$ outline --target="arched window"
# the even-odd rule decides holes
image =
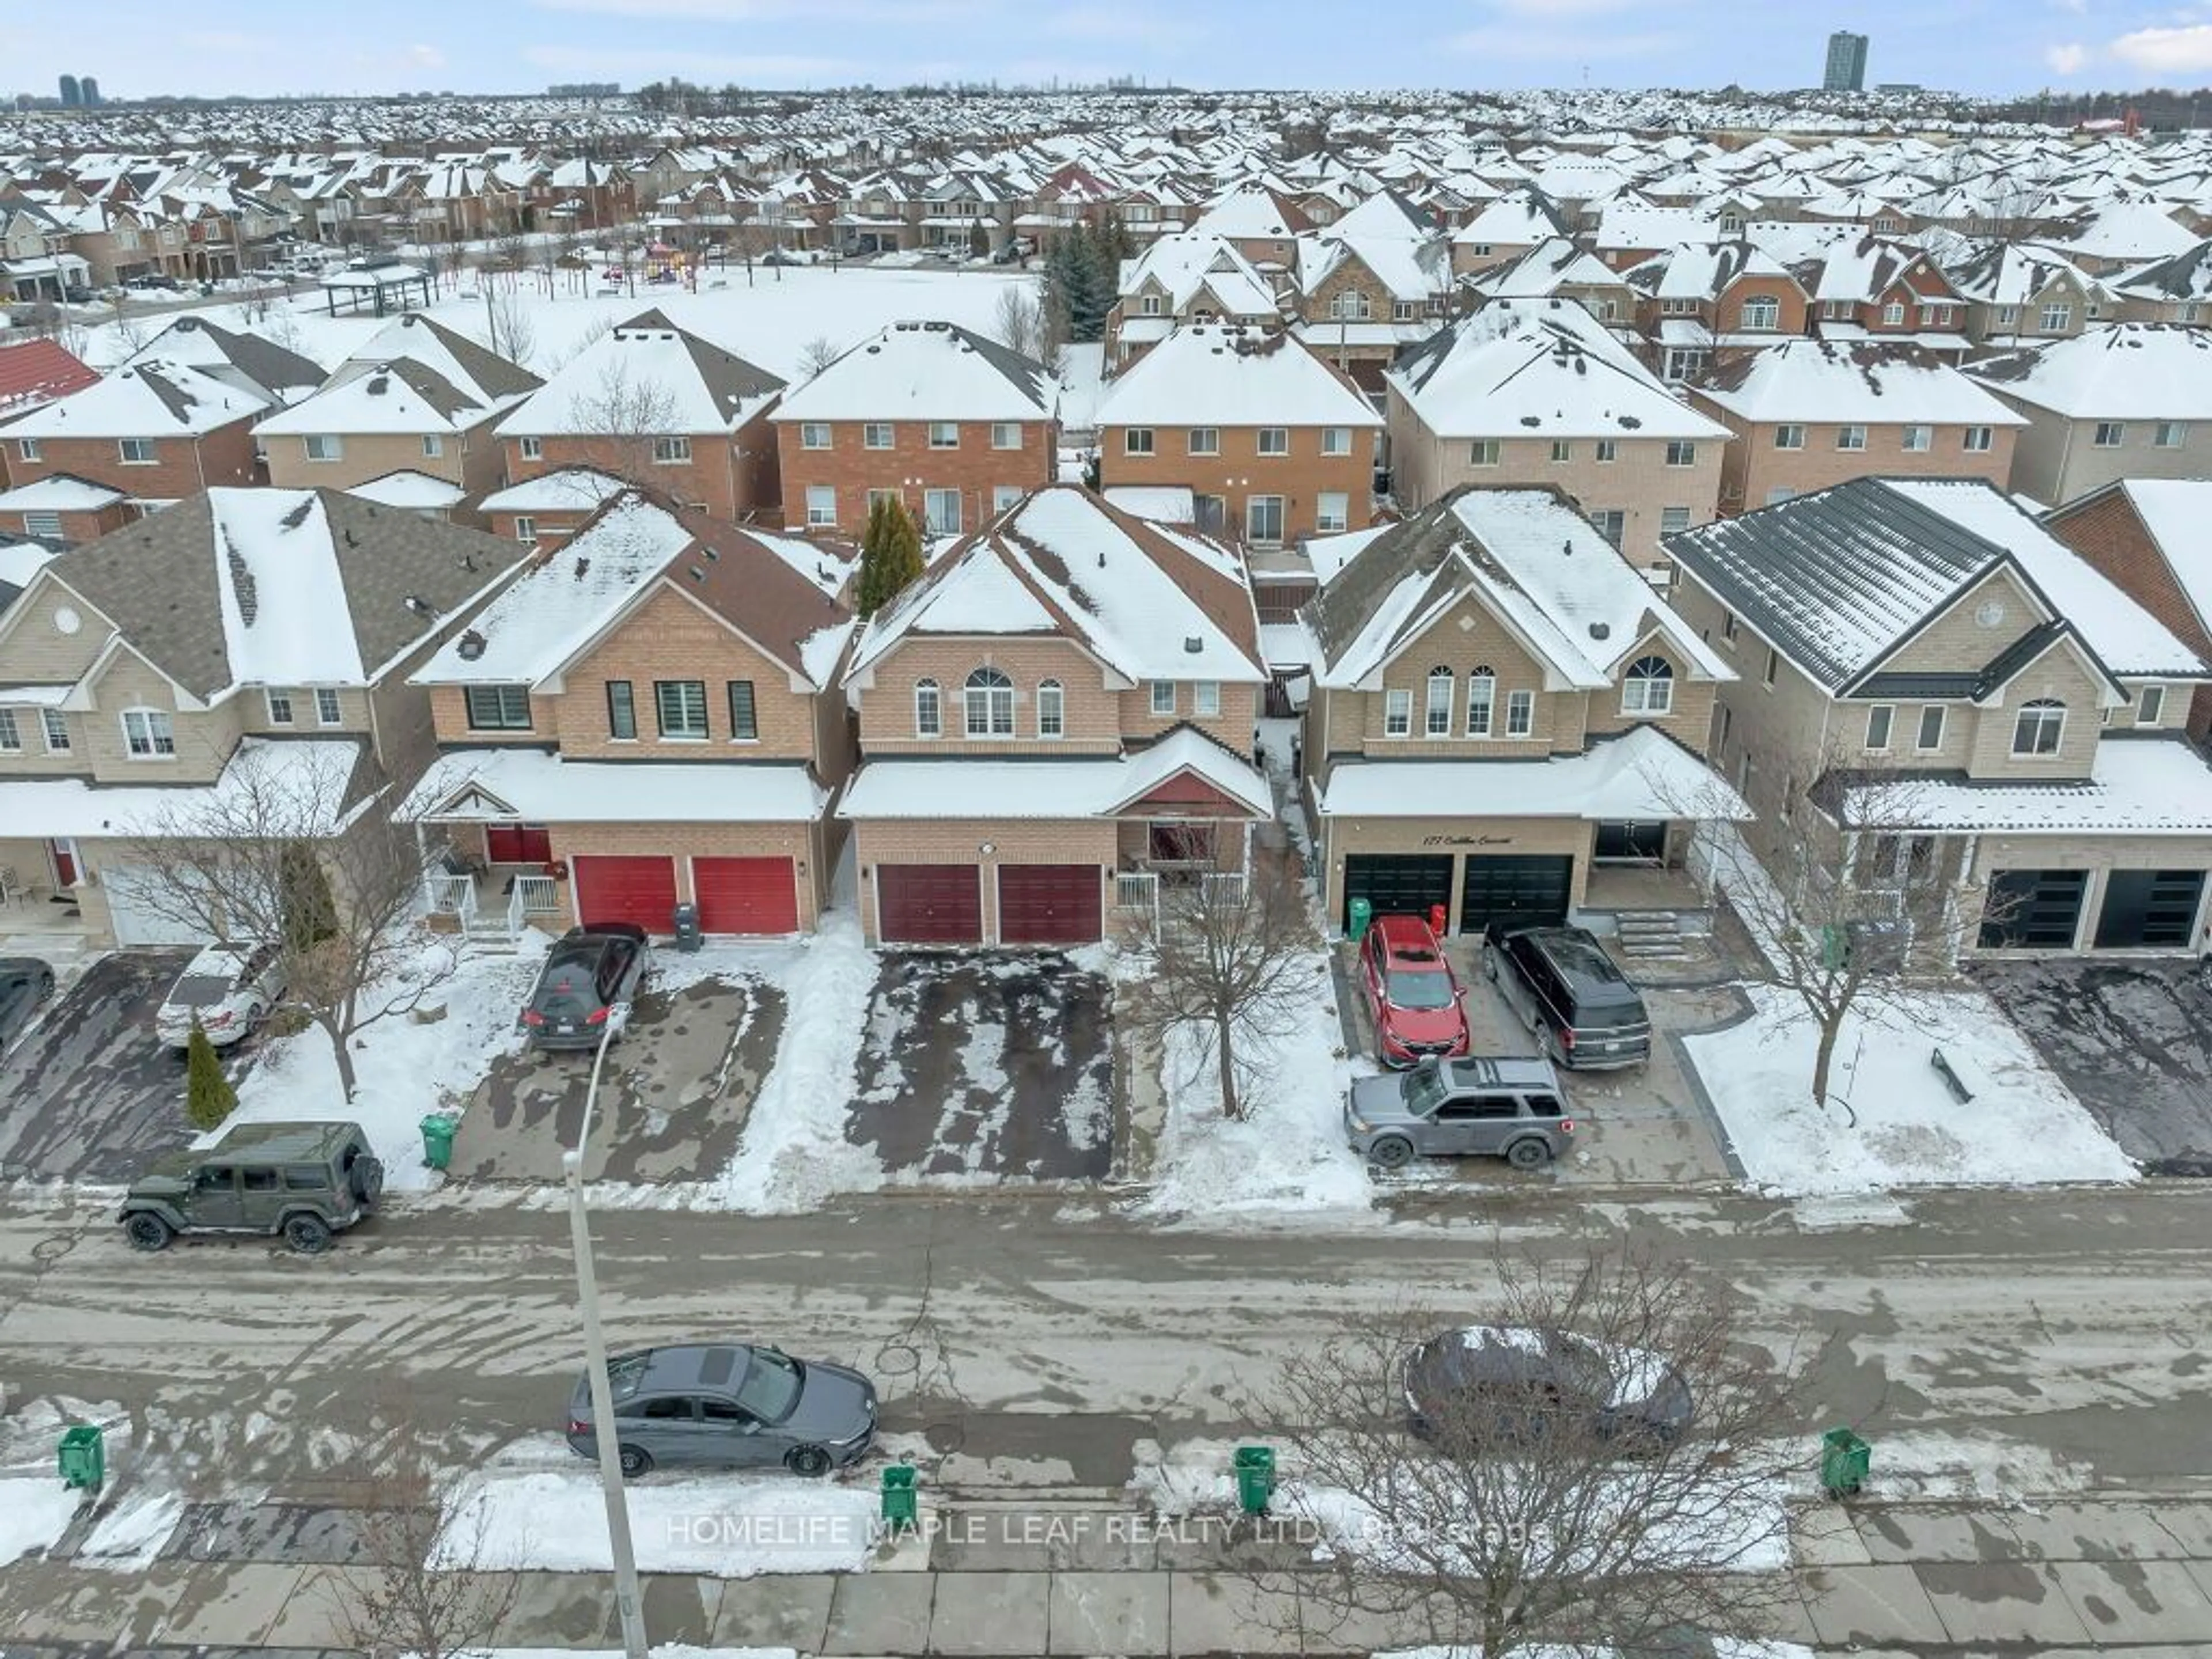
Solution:
[[[915,733],[917,737],[933,738],[940,736],[942,729],[941,694],[938,682],[932,678],[923,678],[916,682],[914,691]]]
[[[977,668],[967,678],[964,688],[965,733],[969,738],[1010,738],[1014,734],[1012,683],[1004,672],[988,665]]]
[[[1655,655],[1639,658],[1630,665],[1624,682],[1622,707],[1625,713],[1657,714],[1670,712],[1672,705],[1673,669],[1666,660]]]
[[[1431,738],[1449,737],[1451,729],[1454,689],[1454,673],[1449,666],[1431,667],[1427,676],[1425,732]]]
[[[2014,756],[2044,756],[2056,754],[2060,747],[2065,715],[2065,706],[2060,700],[2039,698],[2023,705],[2017,717],[2012,750]]]
[[[1476,666],[1468,676],[1467,736],[1486,738],[1492,735],[1496,684],[1494,671],[1487,665]]]
[[[1345,320],[1365,320],[1370,314],[1370,301],[1365,293],[1356,289],[1339,292],[1330,301],[1330,314],[1333,319]]]
[[[1036,707],[1037,734],[1040,738],[1059,738],[1064,735],[1064,692],[1061,684],[1056,680],[1048,679],[1040,683],[1036,693]]]

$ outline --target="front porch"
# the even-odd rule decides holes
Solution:
[[[539,925],[559,931],[565,914],[558,883],[550,872],[550,833],[544,827],[454,822],[416,823],[417,844],[422,848],[424,907],[428,925],[483,944],[510,945],[528,927]]]

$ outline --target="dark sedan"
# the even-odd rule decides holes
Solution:
[[[608,922],[573,927],[551,946],[538,981],[518,1018],[533,1047],[542,1049],[587,1049],[598,1047],[610,1024],[634,997],[645,972],[649,954],[645,930],[629,922]]]
[[[842,1365],[798,1360],[771,1346],[729,1343],[649,1349],[615,1357],[608,1367],[622,1470],[634,1479],[657,1467],[779,1467],[810,1478],[849,1465],[867,1453],[878,1427],[877,1391],[864,1376]],[[599,1455],[587,1374],[574,1385],[566,1431],[568,1444],[581,1456]]]
[[[4,1050],[27,1028],[40,1006],[52,994],[55,988],[55,975],[51,964],[35,958],[0,958],[0,1050]]]
[[[1406,1362],[1403,1385],[1413,1432],[1458,1450],[1537,1442],[1551,1435],[1589,1433],[1629,1446],[1672,1443],[1690,1426],[1695,1407],[1691,1391],[1672,1364],[1649,1351],[1595,1341],[1571,1333],[1480,1325],[1443,1333],[1414,1348]]]

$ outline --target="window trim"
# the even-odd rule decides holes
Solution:
[[[1887,754],[1892,751],[1895,733],[1895,706],[1891,704],[1877,704],[1869,707],[1863,747],[1865,753]],[[1881,726],[1879,741],[1876,737],[1875,727],[1877,720]]]
[[[1506,719],[1504,738],[1515,741],[1530,740],[1534,737],[1534,692],[1527,689],[1518,689],[1508,691],[1506,698]]]
[[[1342,534],[1349,530],[1349,491],[1321,491],[1316,493],[1315,506],[1315,525],[1316,534]]]
[[[1479,665],[1467,674],[1466,714],[1464,725],[1465,735],[1473,738],[1488,739],[1493,736],[1496,721],[1497,676],[1486,664]],[[1479,726],[1475,717],[1479,708],[1481,717]]]
[[[915,735],[918,739],[937,739],[943,736],[942,689],[934,678],[926,677],[916,680],[913,690]]]
[[[1139,457],[1151,457],[1156,453],[1156,430],[1151,427],[1127,427],[1123,428],[1123,452],[1125,456]]]
[[[1066,737],[1065,690],[1061,682],[1055,678],[1046,678],[1038,683],[1034,701],[1036,735],[1042,740],[1059,740]]]
[[[1675,677],[1673,664],[1656,653],[1648,653],[1632,662],[1622,678],[1620,714],[1646,718],[1668,716],[1674,712],[1673,696]],[[1664,688],[1657,703],[1652,701],[1654,691]],[[1632,688],[1641,688],[1639,696],[1632,696]]]
[[[693,459],[691,439],[686,434],[667,434],[654,437],[653,441],[652,462],[659,465],[690,465]]]
[[[1022,423],[1018,422],[1004,421],[992,422],[990,428],[990,447],[995,452],[1018,452],[1024,447]],[[1003,434],[1012,434],[1012,441],[1000,441]]]
[[[653,682],[656,719],[656,738],[660,743],[692,744],[707,742],[711,737],[711,722],[704,681],[696,679],[657,679]],[[672,729],[667,695],[672,691],[680,699],[677,713],[686,717],[690,714],[689,692],[695,688],[696,691],[697,730]]]
[[[519,459],[525,461],[537,461],[544,459],[543,438],[537,436],[523,436],[518,440]]]
[[[2063,750],[2068,711],[2063,701],[2039,697],[2022,704],[2017,712],[2009,755],[2014,758],[2033,759],[2057,755]],[[2046,747],[2042,741],[2042,734],[2047,728],[2051,735]],[[2033,735],[2030,732],[2031,716],[2033,721]],[[2027,746],[2022,747],[2024,737],[2027,739]]]
[[[2094,423],[2091,447],[2100,449],[2118,449],[2124,447],[2128,422],[2122,421],[2101,421]]]
[[[291,726],[297,724],[294,693],[287,688],[264,687],[264,712],[267,725]]]
[[[1697,445],[1694,441],[1680,440],[1667,441],[1663,463],[1665,467],[1672,469],[1694,468],[1697,461]]]
[[[889,422],[865,422],[862,429],[864,450],[880,453],[892,450],[896,446],[896,424]],[[874,440],[879,432],[883,437],[883,441],[878,442]]]
[[[464,691],[465,709],[469,730],[496,732],[528,731],[534,729],[527,684],[517,683],[495,683],[465,686]],[[490,696],[498,701],[493,719],[481,719],[477,700],[479,696]],[[506,699],[510,693],[520,696],[521,720],[507,720]]]
[[[821,421],[804,421],[799,423],[801,450],[818,452],[830,450],[834,445],[831,423]]]
[[[303,434],[303,452],[306,462],[313,464],[336,464],[343,459],[343,440],[342,434]],[[325,446],[325,453],[317,453],[318,444]]]
[[[2137,695],[2134,723],[2136,726],[2154,727],[2161,724],[2166,688],[2162,683],[2154,683],[2142,687]]]
[[[927,423],[927,448],[938,452],[957,451],[961,446],[958,422],[932,421]],[[951,435],[947,438],[940,436],[948,431]]]
[[[1424,737],[1431,740],[1449,738],[1452,734],[1456,692],[1456,675],[1449,665],[1439,665],[1431,669],[1425,678],[1424,718]],[[1439,685],[1442,690],[1441,702],[1438,696]]]
[[[1987,425],[1971,425],[1965,428],[1962,434],[1962,451],[1968,453],[1987,453],[1993,450],[1994,428]]]
[[[1806,446],[1806,429],[1803,423],[1778,423],[1774,429],[1774,448],[1778,451],[1802,451]]]
[[[1352,428],[1347,426],[1329,426],[1322,428],[1320,452],[1322,456],[1332,458],[1348,458],[1352,453]]]
[[[837,523],[836,491],[833,485],[811,484],[805,487],[805,523],[810,528],[835,528]],[[817,507],[817,494],[827,500]]]
[[[1948,716],[1946,708],[1941,703],[1923,706],[1917,726],[1915,739],[1915,753],[1930,753],[1941,749],[1947,733]],[[1934,742],[1927,741],[1929,721],[1932,715],[1935,724]]]
[[[1290,454],[1289,428],[1285,426],[1263,426],[1255,429],[1255,454],[1264,459],[1285,459]],[[1279,447],[1270,447],[1270,438],[1276,440]]]
[[[24,747],[19,722],[15,710],[11,708],[0,708],[0,754],[19,754],[23,752]]]
[[[1382,711],[1383,735],[1385,738],[1410,738],[1413,694],[1409,688],[1385,688]]]
[[[1869,442],[1869,430],[1864,423],[1851,422],[1839,424],[1837,429],[1835,448],[1839,453],[1863,453],[1867,450]]]
[[[47,707],[41,708],[40,724],[44,751],[47,755],[74,753],[74,744],[65,714],[59,709]]]
[[[730,722],[730,743],[753,744],[760,741],[758,708],[755,683],[748,678],[726,680],[726,700]]]
[[[1203,719],[1218,718],[1221,712],[1221,683],[1217,680],[1202,680],[1193,683],[1193,718]]]
[[[639,740],[635,715],[634,683],[628,678],[606,680],[604,684],[608,718],[609,741],[631,744]]]
[[[1177,712],[1178,698],[1176,683],[1171,680],[1154,679],[1148,682],[1148,709],[1152,717],[1172,717]]]
[[[178,756],[173,715],[167,711],[146,705],[132,705],[118,711],[118,719],[124,739],[125,758],[133,763],[155,763],[174,760]],[[145,748],[142,753],[132,736],[132,726],[135,720],[141,728]]]
[[[1010,741],[1015,738],[1015,697],[1012,679],[1004,671],[988,662],[971,671],[963,685],[963,736],[967,740],[984,742]],[[980,724],[975,718],[979,705],[984,716]],[[1004,714],[1003,730],[1000,720],[1002,707]]]
[[[1933,452],[1933,428],[1925,422],[1908,422],[1902,426],[1900,432],[1900,452],[1906,453],[1927,453]],[[1916,434],[1921,441],[1914,443]]]
[[[1186,439],[1187,454],[1194,457],[1218,457],[1220,452],[1218,427],[1207,426],[1188,428]]]
[[[1468,464],[1470,467],[1483,468],[1495,467],[1502,464],[1502,447],[1499,440],[1493,438],[1480,438],[1470,441]]]
[[[1613,464],[1618,460],[1618,441],[1611,438],[1604,438],[1595,441],[1594,460],[1601,464]]]
[[[40,440],[34,437],[21,437],[17,441],[19,459],[27,463],[36,463],[43,460]]]

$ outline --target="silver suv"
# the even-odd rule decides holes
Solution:
[[[1474,1057],[1439,1061],[1431,1056],[1405,1073],[1364,1079],[1353,1083],[1343,1115],[1348,1144],[1378,1167],[1401,1168],[1417,1156],[1502,1155],[1517,1169],[1540,1168],[1566,1151],[1576,1129],[1558,1073],[1548,1060],[1540,1057]]]

